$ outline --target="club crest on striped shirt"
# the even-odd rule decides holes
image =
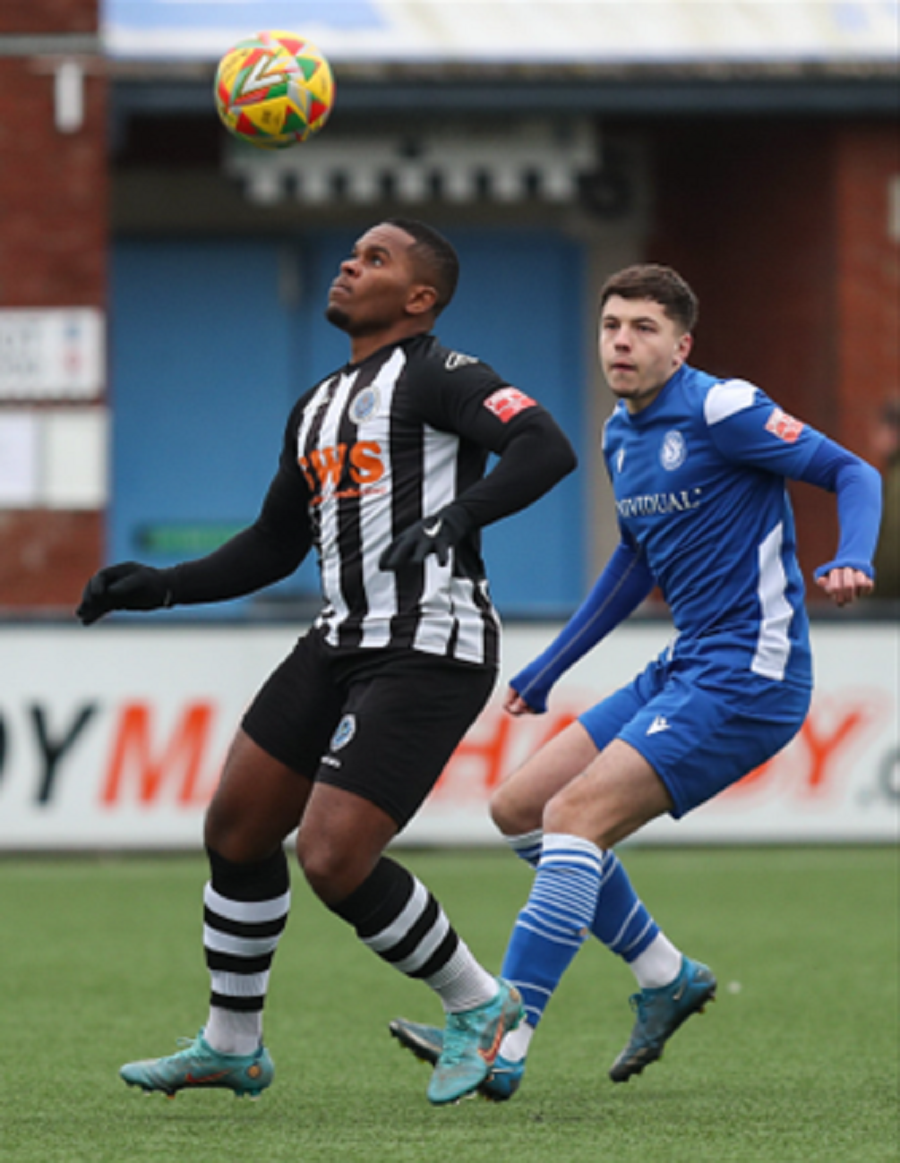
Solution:
[[[362,389],[354,399],[348,410],[349,420],[358,425],[373,418],[378,414],[380,403],[380,396],[377,388],[371,385]]]

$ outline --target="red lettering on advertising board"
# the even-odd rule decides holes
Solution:
[[[821,796],[840,782],[841,770],[837,760],[849,745],[859,743],[880,716],[881,709],[877,697],[858,696],[852,698],[831,699],[822,697],[815,701],[791,749],[791,783],[794,789],[807,796]],[[738,795],[757,790],[775,779],[781,767],[780,755],[755,769],[726,791],[725,795]]]
[[[562,711],[539,716],[512,717],[497,704],[490,704],[484,711],[477,724],[457,747],[435,789],[435,793],[456,797],[463,784],[470,785],[474,782],[479,795],[489,795],[499,783],[526,759],[577,718],[576,712]],[[519,745],[524,736],[527,741],[527,749]],[[474,768],[475,772],[474,780],[468,775]]]
[[[201,776],[208,753],[214,709],[210,702],[194,702],[185,706],[168,740],[155,749],[152,734],[152,707],[143,701],[124,705],[118,718],[107,770],[101,793],[101,802],[109,807],[119,804],[131,794],[139,804],[150,806],[169,796],[182,806],[199,806],[208,802],[212,789],[208,784],[202,787]]]
[[[464,765],[468,768],[477,767],[478,773],[476,779],[478,787],[489,793],[500,781],[505,773],[507,745],[513,722],[509,715],[486,712],[479,725],[481,729],[471,732],[457,747],[438,784],[438,789],[445,790],[459,774]]]
[[[851,707],[838,716],[830,732],[821,727],[816,716],[810,715],[804,723],[801,734],[809,753],[810,762],[806,782],[808,789],[813,792],[824,789],[829,782],[831,762],[843,746],[857,736],[871,721],[871,715],[864,706]]]
[[[870,731],[880,723],[886,710],[877,692],[855,691],[852,695],[818,696],[796,739],[783,751],[755,769],[723,793],[727,797],[741,797],[760,791],[820,798],[839,787],[847,750],[864,742]],[[488,706],[468,735],[457,747],[434,792],[443,802],[487,799],[495,787],[554,736],[578,718],[575,710],[565,709],[539,716],[510,717],[497,702]]]

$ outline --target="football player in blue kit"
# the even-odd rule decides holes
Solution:
[[[710,968],[687,957],[666,937],[636,894],[613,848],[665,812],[679,819],[779,752],[799,731],[809,706],[813,681],[808,622],[786,479],[802,480],[836,494],[841,537],[834,559],[816,570],[815,582],[840,607],[872,591],[881,502],[880,476],[871,466],[781,408],[758,387],[744,380],[718,378],[687,365],[697,313],[697,298],[682,277],[670,268],[645,263],[612,275],[601,292],[599,352],[604,375],[618,402],[604,429],[603,451],[614,494],[621,541],[583,604],[542,654],[511,679],[504,706],[512,716],[545,712],[549,693],[558,679],[659,587],[671,611],[677,633],[669,647],[632,681],[582,714],[501,784],[490,803],[493,819],[515,852],[537,869],[532,891],[513,928],[501,972],[523,995],[527,1020],[505,1037],[495,1064],[479,1090],[491,1099],[509,1099],[521,1082],[529,1042],[566,968],[590,933],[625,960],[636,977],[635,1022],[629,1041],[610,1069],[611,1080],[622,1083],[660,1057],[668,1037],[715,994],[716,980]],[[421,1058],[434,1061],[440,1049],[441,1031],[399,1018],[390,1025],[393,1035]]]

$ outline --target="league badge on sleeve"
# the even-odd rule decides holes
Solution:
[[[514,387],[506,387],[496,391],[484,400],[484,405],[505,424],[518,414],[530,407],[535,406],[535,401]]]
[[[794,443],[799,437],[805,426],[803,422],[793,417],[776,406],[770,415],[765,425],[766,430],[787,443]]]

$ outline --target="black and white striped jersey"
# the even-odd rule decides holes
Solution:
[[[408,648],[482,665],[498,665],[499,621],[491,600],[480,550],[480,527],[532,503],[575,465],[572,448],[547,411],[479,360],[445,348],[432,335],[419,335],[382,349],[358,364],[351,364],[322,380],[296,403],[288,421],[279,475],[300,474],[304,483],[311,541],[318,554],[323,606],[316,625],[333,647]],[[451,554],[445,567],[431,553],[423,564],[390,571],[379,568],[379,557],[400,531],[458,499],[477,528]],[[489,453],[500,456],[496,466],[485,476]]]

